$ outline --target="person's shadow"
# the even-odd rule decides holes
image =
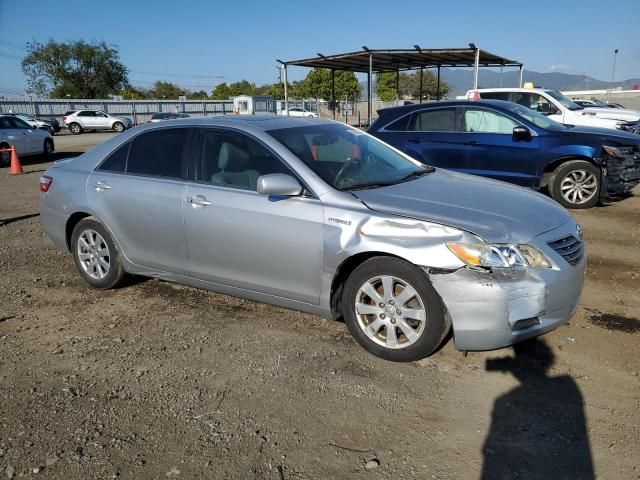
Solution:
[[[594,480],[594,474],[590,445],[586,428],[583,399],[579,389],[572,377],[566,375],[551,377],[546,374],[556,358],[548,345],[539,339],[514,345],[515,357],[486,360],[486,371],[510,372],[520,381],[520,385],[496,400],[492,414],[491,427],[483,448],[484,463],[481,480],[537,479],[572,480]]]

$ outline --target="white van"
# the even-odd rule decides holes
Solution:
[[[633,110],[609,108],[584,108],[577,104],[567,97],[554,90],[529,88],[495,88],[487,89],[468,90],[466,97],[470,100],[491,99],[510,101],[514,102],[541,113],[558,122],[569,125],[579,125],[614,129],[631,130],[637,127],[640,120],[640,112]]]

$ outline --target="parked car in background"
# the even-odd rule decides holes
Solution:
[[[153,113],[150,119],[147,123],[154,123],[162,121],[177,119],[186,118],[190,117],[187,113],[164,112],[157,112]]]
[[[119,132],[123,132],[124,130],[133,126],[133,122],[129,118],[113,116],[99,110],[78,110],[65,113],[63,120],[65,126],[74,134],[79,134],[85,131],[112,130]]]
[[[302,108],[294,107],[289,108],[281,110],[281,115],[287,115],[295,117],[312,117],[317,118],[318,114],[314,112],[308,111]]]
[[[592,128],[581,126],[570,127],[556,122],[546,116],[515,103],[496,100],[480,101],[458,101],[411,105],[380,110],[378,119],[368,131],[372,134],[425,164],[493,178],[540,190],[545,188],[554,199],[567,208],[589,208],[608,195],[627,193],[640,182],[640,137],[635,134],[618,130]]]
[[[545,196],[501,182],[427,167],[364,132],[337,122],[263,115],[210,117],[163,122],[130,130],[73,159],[57,162],[41,177],[40,218],[46,233],[61,247],[71,252],[81,277],[94,288],[115,288],[127,274],[145,275],[335,318],[343,317],[353,337],[372,354],[394,361],[418,360],[435,351],[452,327],[456,348],[463,350],[495,349],[545,333],[568,321],[579,305],[586,264],[581,229],[567,211]]]
[[[56,133],[58,133],[61,129],[60,125],[57,119],[39,119],[26,114],[20,113],[12,113],[12,115],[22,120],[28,124],[33,128],[47,130],[52,136]]]
[[[54,144],[53,139],[49,132],[45,130],[34,128],[30,125],[14,115],[0,115],[0,150],[8,150],[13,144],[19,156],[26,156],[39,154],[50,155],[54,150]],[[0,153],[0,165],[7,166],[10,162],[10,152],[4,151]]]
[[[523,88],[497,88],[487,89],[471,90],[467,92],[467,100],[491,99],[509,101],[517,103],[547,116],[551,119],[567,125],[577,125],[634,131],[640,123],[640,112],[633,110],[610,108],[584,108],[555,90]]]

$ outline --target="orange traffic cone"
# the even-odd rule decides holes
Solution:
[[[23,168],[19,159],[15,146],[11,144],[10,152],[11,150],[10,165],[10,170],[9,174],[14,175],[23,174],[24,172]]]

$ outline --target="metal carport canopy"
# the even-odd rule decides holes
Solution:
[[[316,57],[298,60],[286,61],[277,60],[284,66],[285,100],[285,107],[288,113],[287,76],[287,67],[292,65],[311,68],[320,68],[332,70],[332,85],[333,83],[333,71],[338,70],[368,73],[368,121],[371,121],[372,94],[371,89],[371,77],[373,73],[388,72],[397,72],[409,70],[420,69],[421,75],[424,68],[438,68],[438,98],[439,100],[440,67],[475,67],[474,84],[474,90],[478,85],[478,73],[479,67],[519,67],[522,81],[523,64],[519,62],[480,49],[471,44],[469,48],[424,49],[415,44],[414,49],[369,49],[365,47],[360,51],[330,55],[320,54]],[[332,101],[336,95],[332,93]]]

